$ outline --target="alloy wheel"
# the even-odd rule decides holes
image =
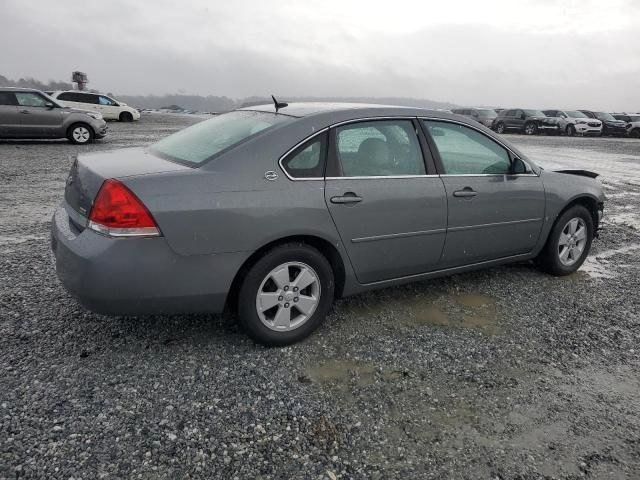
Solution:
[[[314,313],[320,300],[321,290],[319,275],[308,265],[301,262],[288,262],[271,270],[262,281],[256,296],[256,308],[258,316],[262,323],[270,329],[282,332],[296,329],[305,323]]]
[[[582,218],[577,217],[569,220],[562,230],[559,239],[557,252],[561,263],[566,266],[570,266],[576,263],[581,257],[584,251],[587,241],[587,228],[585,222]]]
[[[81,126],[75,127],[72,132],[72,135],[74,139],[77,143],[85,143],[90,140],[90,133],[89,131],[86,127]]]

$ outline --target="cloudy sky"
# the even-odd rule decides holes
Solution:
[[[0,24],[0,74],[13,78],[30,76],[43,80],[69,80],[71,70],[87,71],[91,88],[122,94],[179,93],[224,95],[236,98],[274,93],[285,96],[401,96],[479,105],[640,110],[640,0],[489,1],[363,0],[181,0],[111,0],[102,2],[61,0],[3,0]]]

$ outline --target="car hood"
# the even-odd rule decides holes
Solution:
[[[626,124],[626,122],[619,120],[602,120],[603,123],[607,125],[618,126],[625,126]]]

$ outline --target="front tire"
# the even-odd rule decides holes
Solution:
[[[81,123],[77,123],[68,128],[67,137],[69,141],[75,144],[79,145],[93,143],[95,136],[93,129],[89,125]]]
[[[505,131],[505,124],[502,122],[498,122],[496,126],[496,132],[500,134],[503,134]]]
[[[534,135],[538,133],[538,128],[536,124],[532,122],[527,124],[526,124],[524,128],[524,133],[527,135]]]
[[[566,134],[571,137],[575,136],[576,132],[576,130],[574,126],[572,125],[568,125],[566,129]]]
[[[565,276],[577,271],[583,263],[589,253],[594,233],[594,226],[593,219],[589,211],[583,205],[574,205],[564,212],[556,221],[544,248],[536,260],[542,270],[556,276]]]
[[[639,137],[640,139],[640,127],[632,129],[629,133],[629,137],[638,139]]]
[[[119,121],[122,122],[131,122],[133,121],[133,117],[131,113],[129,112],[122,112],[119,116]]]
[[[335,287],[334,274],[328,261],[317,249],[302,243],[291,243],[278,246],[269,251],[252,266],[243,280],[238,297],[238,318],[241,326],[249,336],[259,343],[269,346],[284,346],[300,341],[312,333],[323,321],[333,301]]]

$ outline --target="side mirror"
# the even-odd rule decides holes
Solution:
[[[51,109],[55,108],[55,105],[51,102],[46,102],[45,105],[46,108]]]
[[[520,174],[526,174],[527,172],[527,167],[525,163],[521,159],[516,157],[511,164],[510,173],[515,175]]]

